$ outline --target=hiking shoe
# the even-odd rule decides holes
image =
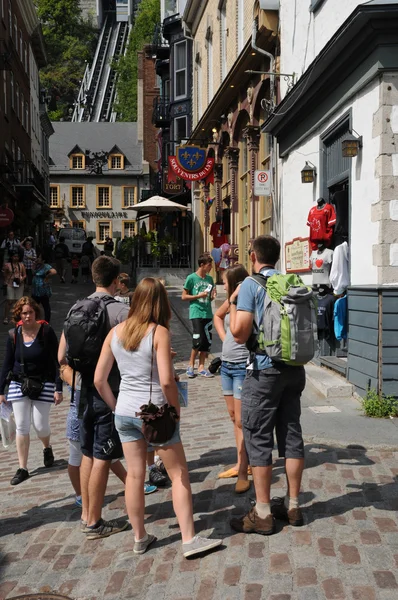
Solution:
[[[199,370],[198,374],[206,378],[210,378],[214,377],[214,374],[210,373],[211,372],[205,369],[204,369],[200,371]]]
[[[195,376],[194,368],[190,366],[187,368],[186,375],[190,378],[194,378]]]
[[[11,485],[17,485],[29,478],[29,474],[28,470],[22,468],[18,468],[18,469],[13,477],[10,482]]]
[[[87,539],[91,540],[104,538],[120,532],[124,530],[129,526],[129,522],[124,520],[114,520],[106,521],[101,518],[96,527],[86,527],[85,531],[87,532]]]
[[[157,491],[157,486],[144,483],[144,494],[147,495],[151,494]]]
[[[158,487],[164,487],[168,484],[169,480],[168,476],[163,474],[157,466],[155,464],[155,466],[149,469],[149,479],[150,483]]]
[[[47,447],[49,448],[44,448],[43,453],[44,462],[44,466],[48,468],[53,466],[54,462],[54,457],[53,452],[51,447]]]
[[[238,532],[249,533],[257,533],[263,535],[270,535],[274,533],[275,527],[275,520],[273,515],[269,514],[265,519],[261,519],[258,515],[254,506],[247,514],[239,518],[234,518],[230,520],[230,524],[233,529]]]
[[[284,497],[274,497],[271,501],[271,511],[275,518],[280,520],[287,521],[291,525],[297,527],[302,526],[304,522],[303,516],[301,508],[287,509],[284,503]]]
[[[144,540],[139,541],[135,541],[133,551],[136,554],[144,554],[150,545],[156,541],[157,537],[153,535],[149,534],[147,534],[147,538]]]
[[[183,556],[186,558],[202,553],[206,552],[219,546],[223,543],[221,539],[214,539],[204,538],[199,536],[195,536],[190,543],[183,543],[182,547],[183,549]]]
[[[8,324],[9,323],[9,319],[6,317],[5,319],[4,317],[3,324]]]

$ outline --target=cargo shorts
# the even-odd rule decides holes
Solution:
[[[242,389],[241,408],[241,417],[244,440],[250,466],[272,466],[272,452],[274,445],[274,428],[276,434],[279,457],[290,458],[304,458],[304,446],[300,421],[301,411],[301,395],[304,389],[306,380],[304,367],[277,366],[261,370],[248,370]]]

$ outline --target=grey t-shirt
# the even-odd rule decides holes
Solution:
[[[245,344],[238,344],[234,339],[229,327],[230,323],[230,317],[229,313],[227,313],[224,320],[224,325],[226,333],[226,336],[223,342],[222,351],[222,360],[226,362],[236,363],[246,363],[249,356],[249,352],[247,349]]]

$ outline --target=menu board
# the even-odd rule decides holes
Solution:
[[[287,273],[298,273],[311,271],[310,259],[311,251],[310,242],[309,238],[294,238],[292,241],[285,244],[285,264]]]

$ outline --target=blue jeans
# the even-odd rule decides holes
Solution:
[[[220,369],[223,394],[227,396],[232,396],[236,399],[241,400],[241,395],[243,382],[246,376],[246,362],[240,363],[234,363],[222,361],[221,370]]]

